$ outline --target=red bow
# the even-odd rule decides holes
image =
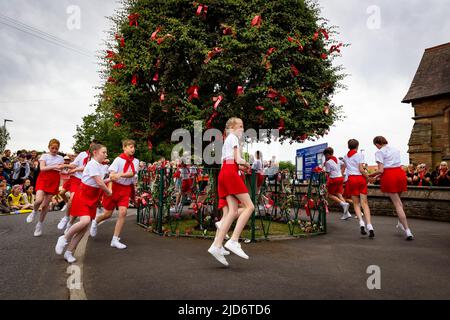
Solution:
[[[218,47],[215,47],[214,49],[208,52],[207,57],[204,61],[205,65],[206,64],[216,55],[222,52],[224,50]]]
[[[287,40],[290,42],[294,42],[298,45],[298,49],[299,51],[303,51],[304,49],[300,41],[300,40],[293,38],[290,36],[288,36]]]
[[[138,20],[137,20],[140,15],[141,14],[135,13],[128,16],[129,21],[129,25],[131,26],[136,25],[134,26],[138,27]]]
[[[156,40],[157,34],[159,31],[160,33],[161,28],[159,25],[156,30],[152,33],[151,38],[151,40]]]
[[[203,17],[206,18],[207,10],[208,10],[208,6],[201,4],[197,7],[196,15],[199,16],[202,14],[202,10],[203,12]]]
[[[131,81],[134,86],[138,85],[137,84],[138,79],[137,75],[134,74],[132,77],[132,81]]]
[[[191,101],[193,99],[198,99],[199,97],[199,92],[198,94],[199,86],[195,85],[192,85],[187,91],[187,92],[189,95],[188,101]]]
[[[216,110],[218,106],[223,99],[223,97],[221,95],[217,97],[212,98],[214,99],[212,100],[216,102],[215,103],[213,107],[214,107],[214,110]]]
[[[126,154],[122,153],[119,157],[124,160],[126,161],[124,168],[123,173],[127,173],[130,167],[134,175],[136,172],[133,161],[134,159],[134,157],[132,156],[127,156]]]
[[[299,72],[299,70],[294,66],[296,65],[291,65],[291,71],[294,77],[298,76]]]
[[[330,54],[336,51],[336,52],[340,53],[340,49],[338,49],[344,45],[341,43],[337,44],[339,45],[332,45],[329,51]]]
[[[251,24],[252,28],[253,27],[255,26],[260,27],[262,22],[261,16],[257,15],[252,19]]]
[[[120,46],[123,47],[125,46],[125,40],[123,36],[118,36],[120,35],[116,34],[115,37],[116,40],[120,40]]]

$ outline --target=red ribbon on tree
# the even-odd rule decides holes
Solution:
[[[330,54],[336,51],[336,52],[340,53],[340,47],[344,46],[342,45],[344,44],[340,43],[337,45],[332,45],[329,51]]]
[[[256,16],[252,19],[251,24],[252,28],[253,27],[255,26],[259,28],[260,27],[262,23],[262,19],[261,16],[257,15],[254,15]]]
[[[157,34],[158,33],[161,31],[161,27],[159,25],[156,30],[152,33],[151,38],[152,41],[156,40]]]
[[[131,26],[135,25],[134,26],[138,27],[138,17],[141,15],[137,13],[133,13],[135,14],[130,14],[128,17],[129,21],[129,25]]]
[[[298,76],[299,72],[299,70],[294,66],[296,65],[291,65],[291,71],[294,77]]]
[[[116,69],[124,69],[125,67],[126,66],[122,63],[118,63],[116,64],[111,68]]]
[[[120,47],[124,47],[125,45],[125,40],[123,36],[119,36],[117,33],[115,36],[115,39],[120,41]]]
[[[120,119],[121,118],[121,114],[119,113],[115,113],[114,116],[116,119]]]
[[[156,82],[159,80],[159,76],[158,71],[154,76],[152,80]]]
[[[105,51],[107,52],[106,59],[109,59],[111,63],[111,61],[115,58],[115,52],[110,50]]]
[[[165,95],[163,91],[160,95],[160,101],[164,101],[165,99]]]
[[[325,60],[327,59],[328,55],[326,53],[322,53],[321,56],[322,59]]]
[[[265,110],[266,109],[262,106],[256,106],[255,109],[261,111]]]
[[[203,17],[206,18],[207,10],[208,12],[208,6],[206,5],[200,4],[197,8],[196,15],[198,16],[202,15],[202,11],[203,13]]]
[[[214,110],[217,110],[217,108],[220,103],[223,99],[223,98],[221,95],[217,97],[212,98],[214,99],[212,100],[216,102],[215,103],[213,107],[214,107]]]
[[[238,86],[236,91],[236,95],[238,96],[244,94],[244,90],[243,86]]]
[[[135,86],[137,85],[138,79],[137,75],[134,74],[132,77],[132,79],[131,83]]]
[[[326,39],[327,40],[329,39],[329,35],[325,29],[319,29],[319,31],[315,32],[313,37],[313,41],[316,41],[318,38],[320,33],[322,33]]]
[[[288,101],[286,97],[281,95],[279,95],[279,99],[281,104],[286,104]]]
[[[189,93],[188,101],[191,101],[193,99],[198,99],[199,97],[199,92],[198,94],[199,88],[199,86],[197,85],[192,85],[187,91],[188,95]]]
[[[222,52],[224,50],[218,47],[215,47],[214,49],[208,52],[207,57],[204,61],[205,65],[206,64],[216,55]]]
[[[206,124],[206,128],[209,129],[211,128],[211,125],[213,120],[217,115],[218,117],[218,112],[215,111],[210,117],[208,120]]]
[[[294,42],[298,45],[298,49],[299,51],[303,51],[304,50],[303,46],[300,41],[300,40],[294,38],[290,36],[288,36],[287,40],[290,42]]]
[[[275,90],[271,88],[268,89],[267,98],[272,99],[274,99],[278,97],[278,92]]]
[[[147,141],[148,149],[151,150],[153,149],[153,145],[151,139],[151,137],[148,137]]]
[[[273,48],[268,49],[268,50],[262,61],[262,64],[265,65],[266,69],[270,69],[271,67],[271,65],[269,61],[268,60],[269,56],[273,54],[276,50],[276,49],[272,47]]]

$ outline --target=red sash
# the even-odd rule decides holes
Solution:
[[[123,153],[119,157],[124,160],[126,161],[124,168],[124,173],[127,173],[129,168],[131,167],[131,169],[134,175],[136,174],[136,172],[133,161],[134,159],[134,157],[132,156],[130,157]]]

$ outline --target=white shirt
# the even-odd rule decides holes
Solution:
[[[231,133],[226,137],[224,144],[222,148],[222,163],[226,160],[233,160],[234,158],[234,148],[237,147],[239,148],[239,141],[238,137],[235,134]]]
[[[64,164],[64,159],[62,156],[58,155],[56,155],[54,156],[48,153],[45,153],[47,154],[43,154],[40,158],[39,161],[45,161],[46,166],[51,166],[55,165]]]
[[[107,172],[104,166],[96,161],[95,159],[91,159],[86,166],[83,172],[82,177],[82,183],[95,188],[99,188],[99,187],[94,178],[94,177],[99,176],[103,179]]]
[[[401,163],[400,152],[396,149],[390,147],[390,146],[386,145],[385,146],[378,150],[375,154],[375,158],[376,162],[378,162],[384,165],[384,168],[394,168],[401,167]]]
[[[255,160],[252,165],[252,169],[257,170],[255,171],[260,172],[263,168],[262,161],[259,159],[255,159]]]
[[[359,169],[359,164],[365,162],[363,154],[359,153],[355,153],[350,159],[347,155],[345,155],[343,160],[346,166],[347,174],[348,176],[353,175],[362,175]]]
[[[72,164],[76,165],[77,168],[85,166],[84,165],[84,160],[90,156],[86,153],[88,152],[83,151],[76,157],[72,163]],[[76,178],[81,179],[83,175],[83,172],[77,172],[73,174]]]
[[[325,162],[325,171],[329,173],[330,178],[337,178],[342,177],[341,168],[339,160],[338,159],[338,163],[331,159],[330,159]]]
[[[140,161],[139,160],[135,158],[133,161],[134,168],[135,168],[136,175],[130,178],[120,178],[116,181],[115,182],[119,184],[128,186],[129,185],[133,185],[137,180],[137,176],[139,169],[139,165]],[[108,171],[118,173],[123,173],[126,162],[127,161],[119,157],[117,157],[109,167]],[[132,170],[131,166],[127,169],[127,173],[132,172]]]

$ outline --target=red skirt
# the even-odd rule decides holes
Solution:
[[[117,207],[124,207],[128,208],[129,206],[130,197],[132,196],[132,192],[135,185],[124,185],[117,183],[113,182],[112,187],[112,196],[108,196],[104,195],[103,197],[102,206],[108,211],[113,211]]]
[[[236,163],[232,163],[232,164],[224,162],[219,174],[218,179],[218,194],[219,198],[225,199],[229,195],[234,195],[244,193],[248,193],[248,190],[242,178],[238,173],[238,166]]]
[[[81,183],[81,179],[78,178],[74,176],[71,176],[70,181],[70,192],[73,193],[77,192],[79,189]]]
[[[94,220],[96,216],[96,211],[98,202],[100,198],[102,189],[96,188],[81,183],[78,192],[75,193],[70,211],[70,215],[74,217],[81,216],[90,216]]]
[[[338,177],[336,178],[329,178],[327,182],[327,189],[329,194],[334,195],[339,194],[343,194],[343,186],[344,178],[342,177]]]
[[[71,185],[71,180],[70,178],[66,180],[65,180],[62,186],[62,189],[66,191],[70,191]]]
[[[258,189],[263,183],[265,178],[265,175],[260,173],[257,173],[257,185]]]
[[[368,190],[367,185],[367,181],[365,177],[361,175],[350,175],[346,184],[346,190],[347,188],[349,189],[345,191],[350,195],[353,196],[358,196],[361,194],[367,195]]]
[[[36,191],[40,191],[39,190],[43,191],[48,194],[56,195],[59,193],[60,177],[60,172],[55,170],[51,170],[49,171],[41,171],[38,176],[38,178],[36,184]]]
[[[381,176],[380,181],[381,191],[384,193],[399,193],[407,191],[407,181],[406,174],[400,166],[396,168],[385,168],[383,173]]]

